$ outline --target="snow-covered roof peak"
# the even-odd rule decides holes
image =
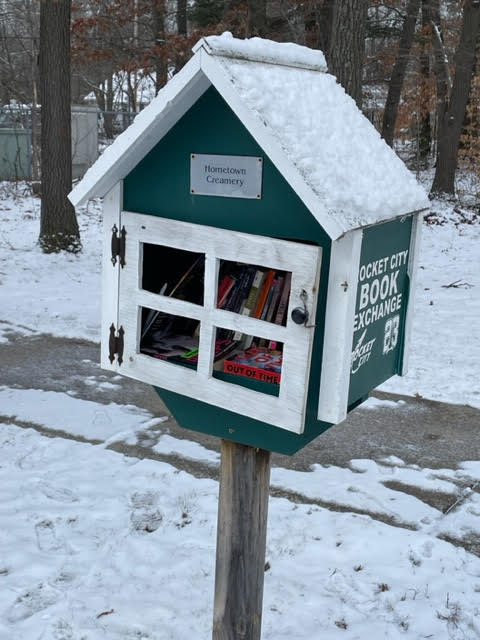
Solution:
[[[209,55],[218,56],[292,67],[327,72],[327,66],[324,54],[319,50],[315,50],[293,43],[280,43],[257,37],[242,40],[233,37],[230,32],[225,32],[221,35],[204,37],[191,49],[195,53],[202,47]]]
[[[69,195],[74,206],[95,195],[105,195],[118,181],[123,179],[181,118],[209,87],[213,86],[332,240],[351,230],[373,225],[428,208],[429,202],[425,192],[400,159],[360,111],[354,101],[327,71],[323,53],[291,43],[278,43],[258,38],[239,40],[228,34],[203,38],[194,48],[195,55],[136,118],[134,122],[104,153]]]

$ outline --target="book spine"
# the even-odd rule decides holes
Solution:
[[[255,270],[251,267],[247,267],[242,275],[237,306],[237,312],[241,312],[243,309],[251,289],[253,280],[255,276]]]
[[[232,276],[226,275],[222,280],[219,285],[218,289],[217,302],[217,308],[223,308],[226,302],[228,296],[236,281]]]
[[[278,307],[279,300],[283,285],[284,277],[279,277],[274,280],[274,291],[271,302],[269,306],[268,311],[266,317],[266,321],[271,322],[273,321],[274,315]]]
[[[242,299],[242,294],[245,283],[246,273],[246,269],[241,269],[235,276],[235,283],[231,290],[226,303],[223,308],[228,311],[234,312],[238,312],[241,305]]]
[[[254,318],[261,318],[262,313],[272,284],[275,273],[275,271],[270,269],[267,273],[260,293],[257,302],[254,313]]]
[[[265,278],[266,272],[260,269],[255,271],[252,283],[242,311],[242,314],[250,317],[253,316],[259,295]],[[254,336],[246,336],[244,346],[246,348],[250,347]]]
[[[248,267],[245,271],[239,293],[239,307],[237,312],[243,314],[246,306],[247,300],[251,291],[254,279],[255,279],[256,271],[253,267]],[[233,340],[237,341],[241,339],[243,334],[239,331],[236,331],[233,336]]]
[[[265,276],[265,272],[261,270],[257,270],[254,275],[254,276],[250,290],[244,305],[243,314],[248,316],[252,316],[254,312],[263,281]]]
[[[275,288],[275,279],[272,283],[267,295],[267,297],[261,314],[260,319],[265,320],[266,320],[268,312],[269,309],[272,302],[273,297]]]
[[[270,371],[264,369],[238,363],[229,360],[225,360],[224,365],[224,372],[234,375],[242,376],[247,378],[261,381],[276,384],[280,384],[281,374],[276,372]]]
[[[283,320],[285,315],[288,310],[288,304],[290,295],[291,281],[291,273],[287,273],[285,276],[283,290],[279,302],[277,311],[274,322],[279,325],[284,324]]]

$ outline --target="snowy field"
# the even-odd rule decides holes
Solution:
[[[212,480],[196,478],[166,463],[127,457],[106,448],[113,441],[136,442],[139,435],[159,425],[163,420],[135,407],[90,402],[66,393],[0,387],[0,548],[0,640],[207,640],[211,635],[218,484]],[[423,469],[392,457],[382,461],[352,460],[348,468],[315,465],[309,473],[273,468],[271,486],[305,495],[304,505],[279,497],[270,500],[262,638],[266,640],[421,640],[475,640],[480,638],[480,558],[462,549],[462,540],[480,538],[480,461],[467,460],[457,469]],[[384,390],[480,407],[480,250],[480,224],[456,224],[463,216],[440,203],[433,203],[447,225],[424,225],[410,371],[406,378],[389,381]],[[13,332],[29,335],[44,333],[98,341],[100,310],[100,219],[98,203],[91,203],[79,216],[84,251],[80,256],[43,255],[36,245],[39,226],[39,204],[20,185],[16,191],[3,184],[0,202],[0,339],[7,343]],[[154,449],[160,453],[172,453],[218,467],[218,453],[164,434]],[[410,494],[392,489],[393,482],[448,496],[449,508],[443,512]],[[87,442],[45,437],[27,427],[28,422],[66,431]],[[115,379],[102,387],[106,397],[114,389]],[[321,507],[317,503],[337,505],[332,511]]]

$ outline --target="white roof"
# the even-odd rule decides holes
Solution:
[[[215,87],[332,239],[336,239],[349,230],[374,224],[427,208],[429,203],[426,193],[395,153],[384,141],[332,75],[327,73],[323,53],[293,44],[282,44],[257,38],[238,40],[227,34],[202,38],[194,48],[195,55],[138,116],[130,127],[109,146],[69,196],[75,206],[92,196],[104,196],[117,182],[125,177],[211,85]]]

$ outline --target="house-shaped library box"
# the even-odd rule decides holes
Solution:
[[[153,385],[181,426],[268,450],[292,454],[333,424],[341,422],[349,411],[366,399],[370,390],[395,374],[404,374],[411,321],[410,293],[413,285],[422,211],[429,206],[426,195],[408,170],[327,70],[323,54],[295,44],[281,44],[256,38],[241,41],[227,34],[202,38],[194,48],[194,56],[103,154],[69,195],[76,207],[95,195],[104,197],[102,340],[102,367]]]

